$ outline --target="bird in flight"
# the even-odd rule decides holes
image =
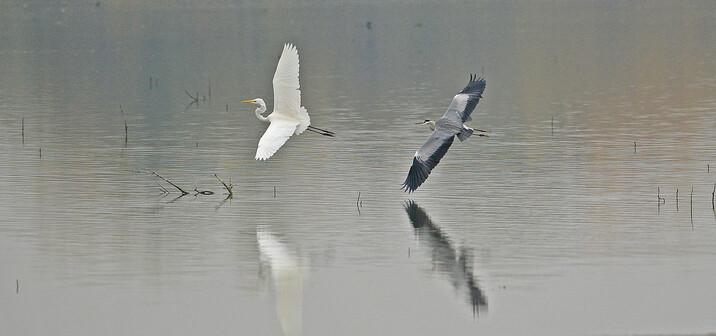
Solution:
[[[259,120],[270,124],[259,141],[255,160],[266,160],[275,154],[287,141],[294,134],[300,134],[307,130],[326,136],[334,137],[333,132],[311,126],[310,118],[305,107],[301,105],[301,95],[299,81],[299,59],[298,52],[295,46],[289,43],[284,46],[273,78],[274,104],[274,111],[267,116],[262,116],[267,110],[265,101],[260,98],[243,100],[240,102],[258,105],[254,113]]]
[[[436,121],[426,119],[418,124],[428,126],[433,132],[415,154],[408,175],[402,185],[402,189],[409,193],[413,192],[426,181],[432,169],[436,167],[451,146],[456,136],[460,141],[464,141],[476,131],[478,136],[487,136],[486,131],[468,127],[464,123],[471,120],[470,115],[482,97],[486,84],[485,80],[471,73],[467,86],[455,96],[444,115]]]

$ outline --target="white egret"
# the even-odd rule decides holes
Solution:
[[[262,116],[267,110],[266,104],[263,99],[259,98],[244,100],[240,102],[258,105],[255,111],[256,117],[261,121],[271,123],[259,141],[255,160],[266,160],[277,152],[293,134],[300,134],[307,130],[326,136],[334,136],[333,132],[310,126],[310,119],[306,108],[301,105],[301,95],[299,81],[299,57],[296,47],[291,44],[285,44],[273,78],[274,102],[274,111],[267,116]]]
[[[426,120],[417,124],[427,125],[433,132],[419,150],[415,152],[412,165],[402,187],[405,191],[410,193],[414,191],[425,182],[432,169],[435,168],[452,144],[456,135],[460,141],[464,141],[477,130],[479,136],[486,136],[485,131],[468,127],[464,123],[471,120],[470,115],[479,101],[487,83],[483,78],[479,78],[471,73],[467,86],[455,96],[444,115],[436,121]]]

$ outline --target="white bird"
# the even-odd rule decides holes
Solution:
[[[433,168],[435,168],[452,144],[456,135],[460,141],[464,141],[472,135],[475,130],[479,136],[486,136],[486,131],[467,127],[464,123],[471,120],[471,114],[482,97],[486,84],[484,79],[472,74],[466,87],[455,96],[444,115],[436,121],[426,120],[417,124],[427,125],[433,132],[419,149],[415,152],[412,165],[402,187],[407,192],[413,192],[426,181]]]
[[[274,111],[264,118],[263,113],[268,110],[263,99],[259,98],[244,100],[240,102],[258,105],[255,114],[260,121],[271,123],[259,141],[255,160],[266,160],[277,152],[293,134],[300,134],[307,130],[326,136],[334,136],[333,132],[310,126],[310,119],[306,108],[301,105],[301,95],[299,81],[299,59],[296,47],[291,44],[285,44],[273,78],[274,102]]]

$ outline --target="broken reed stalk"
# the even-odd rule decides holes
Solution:
[[[356,206],[359,207],[360,203],[361,192],[359,192],[358,195],[356,203]]]
[[[24,122],[24,116],[22,119],[21,126],[22,142],[23,146],[25,143],[25,139]]]
[[[638,142],[634,141],[634,153],[637,153],[637,143]]]
[[[16,294],[19,294],[19,279],[16,279]]]
[[[690,217],[692,228],[693,230],[693,185],[691,186],[690,203]]]
[[[185,90],[185,94],[189,96],[192,100],[192,102],[197,103],[199,102],[199,95],[197,91],[196,97],[192,95],[187,91],[189,90]]]
[[[214,174],[215,178],[222,184],[227,191],[229,197],[233,197],[233,186],[230,180],[228,185],[222,180],[219,178],[217,174]]]
[[[716,184],[715,182],[712,192],[712,210],[716,210],[715,204],[716,188]]]
[[[678,193],[679,195],[679,190],[677,187],[676,194],[676,209],[678,213],[679,207],[679,200],[678,195],[679,197]]]
[[[276,198],[276,186],[273,186],[273,198]]]
[[[126,146],[128,142],[128,127],[126,119],[125,118],[124,123],[125,137],[124,142]]]
[[[39,148],[39,157],[41,160],[42,156],[42,148]]]
[[[184,195],[190,194],[183,189],[170,181],[162,176],[153,171],[152,170],[152,174],[153,174],[166,182],[174,187],[182,193],[182,197]]]
[[[163,193],[167,194],[170,192],[167,189],[157,182],[155,182],[160,188],[163,192]]]

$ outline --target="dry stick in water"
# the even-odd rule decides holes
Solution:
[[[153,174],[166,182],[174,187],[182,193],[182,196],[189,194],[188,192],[178,186],[167,179],[156,173],[157,172],[152,171],[152,175]]]
[[[716,183],[715,183],[713,188],[712,195],[712,210],[716,210],[715,204],[716,188]]]
[[[19,294],[19,279],[16,279],[16,294]]]
[[[215,178],[222,184],[227,191],[228,192],[228,196],[229,198],[233,197],[233,186],[230,180],[228,185],[222,180],[219,178],[217,174],[214,174]]]
[[[42,148],[39,148],[39,157],[41,160],[42,156]]]
[[[637,151],[637,143],[638,142],[634,141],[634,153],[638,152]]]
[[[128,127],[126,119],[125,119],[124,123],[125,137],[124,142],[126,146],[128,142]]]
[[[191,95],[188,91],[189,90],[185,90],[185,94],[189,96],[192,100],[193,103],[198,103],[199,101],[199,95],[197,91],[196,97]]]
[[[25,140],[24,123],[24,116],[22,119],[21,125],[22,124],[21,128],[22,140],[22,141],[23,146],[25,144]]]
[[[691,186],[690,203],[690,217],[692,228],[693,230],[693,185]]]
[[[678,196],[679,190],[677,187],[676,194],[676,209],[678,213],[679,210],[679,200]]]
[[[273,186],[273,197],[276,198],[276,186]]]
[[[164,194],[168,194],[170,192],[167,189],[157,182],[155,182],[160,188],[162,190]]]

